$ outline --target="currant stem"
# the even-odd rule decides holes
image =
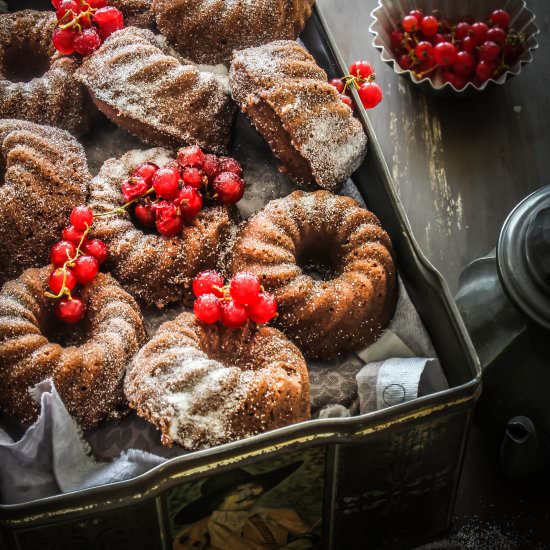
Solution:
[[[154,192],[154,187],[149,188],[144,194],[129,201],[118,208],[104,213],[94,214],[94,217],[98,218],[105,217],[119,213],[124,213],[128,207],[135,203],[141,199]]]

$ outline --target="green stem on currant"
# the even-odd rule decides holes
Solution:
[[[119,213],[125,213],[127,208],[133,204],[137,202],[148,195],[152,194],[154,191],[154,187],[149,188],[144,194],[129,201],[118,208],[107,212],[96,214],[94,212],[94,217],[97,218],[105,217]]]

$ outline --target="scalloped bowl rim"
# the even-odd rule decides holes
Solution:
[[[519,60],[514,67],[507,70],[496,79],[492,78],[484,82],[481,86],[476,86],[471,80],[463,88],[457,89],[450,81],[435,85],[430,77],[426,76],[419,80],[411,70],[402,68],[397,61],[394,55],[388,51],[384,44],[377,43],[381,36],[375,27],[379,21],[377,16],[377,12],[382,9],[384,0],[378,0],[377,6],[372,10],[370,15],[373,20],[369,27],[369,31],[374,37],[372,41],[372,45],[381,52],[381,60],[392,66],[395,73],[401,76],[408,76],[413,84],[417,85],[428,84],[434,91],[451,90],[457,94],[461,94],[471,89],[480,92],[486,89],[490,83],[501,85],[505,84],[509,77],[513,76],[517,76],[521,73],[523,66],[533,62],[533,52],[539,48],[539,44],[536,37],[540,34],[540,30],[535,23],[536,15],[528,8],[525,0],[521,0],[522,7],[530,16],[528,24],[532,24],[535,28],[534,32],[529,34],[529,38],[534,38],[534,44],[528,48],[529,58]]]

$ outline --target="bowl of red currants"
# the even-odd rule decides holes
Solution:
[[[524,0],[466,0],[458,2],[453,0],[378,0],[378,6],[372,13],[373,22],[369,30],[374,36],[373,45],[381,51],[382,60],[392,66],[396,73],[409,79],[423,90],[445,96],[468,97],[486,89],[491,84],[503,84],[512,76],[519,75],[524,65],[532,61],[533,52],[538,46],[537,39],[538,29],[534,22],[535,16],[527,7]]]

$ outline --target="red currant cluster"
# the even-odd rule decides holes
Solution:
[[[182,232],[184,221],[190,221],[198,215],[203,206],[203,198],[217,200],[224,204],[235,204],[243,197],[245,185],[242,176],[242,167],[235,159],[228,157],[221,157],[211,154],[206,154],[197,146],[189,146],[178,150],[177,159],[162,167],[150,162],[143,163],[134,169],[127,180],[122,183],[121,191],[126,202],[118,211],[122,212],[134,204],[133,214],[138,223],[147,228],[155,228],[163,236],[172,237]]]
[[[258,324],[265,324],[275,317],[277,310],[276,301],[272,294],[263,291],[259,279],[256,275],[246,272],[240,272],[234,275],[227,286],[225,285],[223,277],[215,271],[205,271],[198,274],[193,281],[193,292],[196,297],[193,308],[195,316],[201,321],[207,324],[212,324],[220,320],[225,327],[232,329],[242,327],[249,319]]]
[[[53,246],[50,253],[50,261],[54,268],[49,278],[49,288],[51,292],[46,292],[46,296],[59,300],[55,308],[55,313],[58,318],[69,323],[76,323],[84,317],[86,308],[84,302],[71,294],[77,285],[87,285],[93,281],[99,270],[99,266],[108,259],[108,248],[102,240],[88,238],[94,218],[92,211],[87,206],[79,206],[73,209],[70,218],[71,224],[62,230],[62,239]]]
[[[499,75],[516,62],[524,50],[525,39],[522,34],[508,28],[511,20],[510,14],[500,8],[491,13],[487,23],[468,17],[463,18],[455,24],[435,15],[425,15],[419,10],[413,10],[401,20],[401,30],[394,30],[391,34],[391,44],[399,64],[404,69],[413,71],[415,75],[419,79],[429,75],[432,79],[438,76],[445,82],[449,82],[459,90],[463,88],[471,81],[478,85]]]
[[[350,96],[350,91],[352,87],[356,88],[363,105],[365,109],[370,109],[376,107],[381,101],[383,97],[382,91],[379,85],[374,81],[376,77],[373,67],[368,61],[355,61],[348,69],[349,74],[339,79],[338,78],[330,80],[329,83],[336,88],[340,95],[341,100],[352,109],[355,107]]]
[[[104,40],[114,32],[124,27],[124,21],[122,13],[116,8],[108,6],[108,0],[51,0],[56,12],[58,25],[53,34],[53,45],[62,54],[69,55],[76,53],[86,57],[98,49]]]

